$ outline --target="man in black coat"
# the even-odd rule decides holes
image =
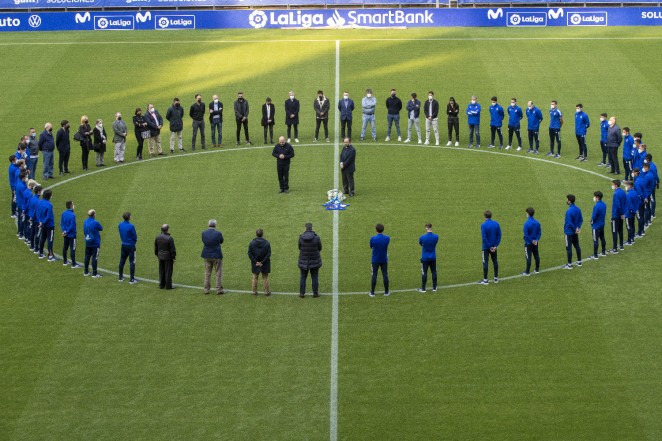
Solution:
[[[618,152],[619,147],[623,140],[623,138],[620,127],[616,123],[616,117],[612,116],[609,120],[609,125],[606,144],[607,150],[608,148],[609,161],[611,165],[611,169],[610,174],[620,175],[620,170]]]
[[[285,123],[287,127],[287,143],[291,142],[291,130],[294,126],[294,135],[295,143],[299,143],[298,136],[298,130],[299,118],[300,104],[298,99],[296,99],[293,91],[289,91],[289,99],[285,101]]]
[[[191,149],[194,151],[195,150],[196,138],[198,130],[200,130],[201,144],[201,149],[206,149],[205,138],[205,129],[204,118],[206,111],[206,106],[202,99],[201,94],[195,94],[195,102],[191,106],[189,111],[189,115],[192,119],[192,131],[193,129],[192,138],[192,145]]]
[[[163,155],[161,144],[160,132],[163,125],[163,119],[159,112],[154,107],[152,104],[148,104],[147,110],[148,110],[147,114],[145,117],[145,121],[150,132],[150,136],[148,139],[148,146],[150,157],[154,156],[156,146],[156,153],[159,155]]]
[[[354,183],[355,161],[356,152],[354,147],[351,143],[350,138],[344,138],[344,147],[340,154],[340,168],[342,173],[343,189],[344,193],[352,197],[354,196]]]
[[[269,241],[263,238],[263,229],[256,229],[256,238],[251,241],[248,248],[248,255],[251,262],[252,282],[252,289],[253,295],[257,296],[257,284],[259,275],[262,274],[263,289],[266,297],[271,295],[269,284],[268,276],[270,272],[270,261],[271,249]]]
[[[272,154],[277,160],[277,170],[279,185],[279,193],[289,193],[289,177],[290,159],[294,157],[294,151],[292,146],[286,141],[284,136],[279,136],[279,143],[275,145]]]
[[[171,135],[170,136],[170,153],[174,153],[175,138],[176,140],[177,138],[179,151],[184,153],[182,135],[184,110],[181,106],[179,98],[175,97],[172,105],[168,109],[166,113],[166,118],[169,122]]]
[[[275,106],[272,102],[271,98],[267,97],[265,104],[262,105],[262,117],[261,124],[264,129],[264,144],[267,144],[267,132],[269,132],[269,142],[273,145],[273,127],[275,123],[274,114],[275,116]]]
[[[202,232],[203,249],[201,255],[204,260],[205,265],[204,288],[204,294],[209,294],[210,290],[210,281],[212,269],[215,271],[216,279],[216,289],[217,295],[223,294],[222,277],[223,256],[221,246],[224,241],[221,231],[216,230],[217,222],[214,218],[208,222],[208,229]]]
[[[325,96],[322,90],[318,90],[318,97],[314,100],[313,105],[316,115],[316,121],[315,136],[313,142],[317,142],[319,134],[320,126],[323,123],[326,142],[330,142],[328,128],[328,122],[330,106],[330,102]]]
[[[311,275],[312,283],[313,297],[319,297],[318,278],[318,272],[322,264],[320,252],[322,248],[321,240],[314,231],[311,223],[305,223],[306,231],[300,235],[298,245],[300,251],[299,256],[298,265],[300,269],[300,292],[299,297],[304,299],[308,271]]]
[[[238,92],[237,99],[234,103],[234,110],[237,128],[236,131],[236,142],[238,146],[240,143],[240,139],[241,129],[243,125],[243,127],[247,146],[251,144],[249,137],[248,126],[249,105],[247,100],[245,100],[243,96],[243,92]]]
[[[161,226],[161,234],[156,237],[154,246],[155,254],[158,258],[159,262],[159,285],[160,289],[174,289],[172,285],[172,278],[174,263],[176,260],[176,250],[174,241],[169,232],[169,225],[165,224]]]
[[[69,132],[70,124],[66,119],[61,122],[61,127],[58,131],[56,135],[56,146],[59,153],[59,158],[58,163],[60,175],[67,174],[69,173],[68,166],[70,155],[70,143]]]

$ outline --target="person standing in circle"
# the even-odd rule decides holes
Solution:
[[[169,232],[169,224],[163,224],[161,228],[161,234],[156,237],[155,241],[154,250],[159,262],[159,288],[169,290],[174,289],[172,281],[174,266],[176,259],[176,251],[174,239],[172,237]]]
[[[422,248],[421,261],[422,287],[418,291],[422,293],[426,292],[427,273],[429,268],[432,276],[432,288],[433,292],[437,292],[437,281],[436,258],[436,246],[439,240],[439,236],[432,232],[432,224],[429,223],[425,225],[425,234],[419,238],[419,244]]]
[[[318,275],[319,269],[322,265],[321,255],[322,245],[321,239],[313,230],[313,225],[310,223],[305,223],[305,233],[300,235],[298,243],[299,253],[298,265],[300,270],[300,292],[299,297],[304,298],[308,274],[310,271],[312,282],[313,297],[320,297],[319,288]]]
[[[289,193],[289,175],[290,161],[295,155],[293,147],[286,141],[284,136],[279,136],[279,143],[275,145],[271,155],[277,159],[277,170],[279,185],[279,193]]]
[[[491,257],[494,269],[494,284],[498,283],[498,260],[497,249],[500,244],[502,234],[500,226],[498,222],[492,220],[492,212],[487,209],[484,213],[484,221],[481,225],[482,245],[483,279],[478,283],[482,285],[487,285],[488,281],[487,277],[488,271],[489,260]]]
[[[221,245],[224,241],[222,233],[216,229],[218,223],[214,218],[208,221],[208,229],[202,232],[203,249],[201,255],[204,260],[205,267],[204,284],[204,294],[209,294],[210,290],[210,282],[212,271],[215,271],[216,281],[216,292],[218,296],[224,294],[224,290],[222,285],[223,267],[223,257]]]
[[[291,138],[292,126],[294,129],[294,137],[295,143],[299,143],[298,134],[299,114],[300,108],[300,104],[299,100],[295,98],[295,95],[293,91],[289,91],[289,98],[286,100],[284,105],[285,109],[285,121],[287,128],[287,143],[291,142]]]
[[[355,163],[356,151],[349,138],[348,137],[343,140],[344,146],[340,154],[340,167],[342,175],[343,189],[344,193],[352,197],[354,196],[354,181]]]
[[[531,206],[525,210],[527,214],[527,219],[524,224],[523,228],[525,249],[526,265],[525,272],[521,273],[522,276],[530,276],[531,258],[533,257],[535,261],[535,274],[538,274],[540,269],[540,260],[538,246],[539,246],[539,242],[542,232],[540,224],[534,217],[535,211]]]
[[[269,241],[263,238],[263,229],[256,229],[256,237],[250,243],[248,249],[248,255],[251,262],[252,284],[252,292],[254,296],[258,295],[257,290],[257,286],[259,275],[262,274],[263,290],[266,297],[271,295],[269,284],[270,263],[271,249]]]

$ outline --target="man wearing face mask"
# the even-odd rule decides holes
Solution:
[[[316,123],[315,134],[313,142],[317,142],[319,134],[320,125],[323,123],[326,142],[330,142],[328,131],[328,116],[330,108],[330,102],[325,96],[322,90],[317,90],[317,98],[314,102],[313,105],[316,115]],[[351,109],[350,112],[350,125],[349,129],[351,133]],[[341,112],[341,122],[344,120]],[[352,111],[353,109],[353,101],[352,103]],[[343,133],[344,131],[344,124],[343,126]]]
[[[517,151],[521,151],[522,147],[521,137],[520,132],[520,122],[523,117],[523,113],[521,108],[517,104],[517,99],[512,97],[510,106],[508,109],[509,120],[508,123],[508,144],[505,149],[508,150],[512,147],[513,134],[517,136],[518,146]]]
[[[151,135],[148,139],[148,146],[150,157],[153,157],[155,153],[155,148],[158,155],[163,155],[161,143],[160,131],[163,125],[163,119],[159,113],[152,104],[149,104],[147,108],[148,112],[145,118],[146,123]]]
[[[476,148],[480,148],[480,118],[481,106],[477,103],[477,99],[476,95],[471,97],[471,102],[466,109],[466,113],[468,117],[469,133],[469,148],[473,148],[474,133],[476,137]]]
[[[495,148],[495,134],[498,134],[499,138],[499,149],[503,149],[503,136],[501,130],[503,120],[505,116],[504,112],[503,107],[498,104],[497,96],[493,96],[491,100],[490,110],[490,120],[491,140],[490,144],[488,148]]]
[[[192,119],[192,127],[193,131],[192,136],[192,150],[195,151],[196,140],[198,128],[200,132],[201,143],[201,147],[203,150],[206,149],[205,140],[205,131],[204,116],[206,111],[206,107],[202,100],[201,94],[195,94],[195,102],[191,106],[189,111],[189,115]]]
[[[598,165],[599,167],[603,166],[607,166],[611,167],[611,164],[607,163],[607,158],[609,153],[606,145],[608,132],[609,128],[609,124],[607,119],[608,117],[607,113],[602,113],[600,116],[600,130],[601,136],[600,141],[600,145],[602,153],[602,161]]]
[[[43,179],[45,180],[53,178],[54,159],[55,141],[52,132],[53,128],[51,123],[49,122],[45,124],[45,129],[41,134],[39,138],[38,147],[42,153],[43,165]]]
[[[627,210],[627,199],[626,194],[620,186],[622,182],[618,179],[612,180],[612,190],[614,191],[612,205],[611,227],[613,240],[613,247],[610,253],[616,254],[619,249],[623,251],[623,231],[624,221]]]
[[[401,132],[399,123],[400,119],[400,112],[402,108],[402,102],[396,95],[396,89],[391,89],[391,93],[390,97],[386,99],[387,117],[387,135],[385,140],[387,143],[390,139],[392,124],[395,123],[396,130],[398,137],[398,141],[401,141]]]
[[[533,101],[528,101],[527,106],[526,114],[527,118],[527,129],[528,133],[529,149],[526,153],[532,153],[537,154],[539,150],[539,132],[540,124],[543,119],[542,112],[534,105]],[[534,147],[534,141],[535,143],[535,150]]]
[[[69,173],[68,166],[70,155],[70,145],[69,130],[70,126],[68,120],[63,120],[61,123],[61,127],[58,131],[56,135],[56,146],[59,154],[58,163],[60,175],[67,174]]]
[[[647,149],[646,144],[641,143],[641,137],[636,137],[641,133],[635,133],[634,138],[633,158],[632,169],[637,168],[641,170],[647,153]]]
[[[575,159],[582,161],[587,161],[587,151],[586,138],[587,130],[590,126],[590,122],[587,114],[583,110],[583,104],[576,104],[575,125],[575,131],[578,144],[579,148],[579,156]],[[611,167],[614,167],[613,163]]]
[[[353,99],[349,98],[349,94],[347,91],[343,91],[343,99],[338,102],[338,110],[340,111],[341,131],[341,139],[346,137],[351,138],[352,134],[352,113],[354,109],[354,104]],[[317,138],[318,130],[320,122],[319,121],[319,117],[318,115],[317,130],[316,128],[315,141]],[[318,97],[321,92],[322,91],[318,91]],[[317,104],[315,108],[317,114]]]
[[[29,172],[29,179],[35,179],[37,166],[39,157],[39,147],[38,142],[36,138],[36,130],[33,128],[29,128],[29,135],[27,145],[27,155],[28,153],[27,165]]]
[[[609,120],[609,126],[606,144],[609,156],[609,161],[611,165],[611,174],[620,175],[620,168],[618,154],[618,150],[623,140],[621,129],[616,123],[616,118],[612,116]]]
[[[115,120],[112,125],[113,131],[114,155],[114,163],[123,163],[126,145],[126,139],[128,132],[127,126],[123,120],[120,112],[117,112],[115,116]]]
[[[553,156],[556,158],[560,158],[561,144],[561,137],[560,132],[564,121],[562,112],[558,108],[557,101],[552,100],[550,105],[550,109],[549,113],[550,117],[549,131],[550,143],[550,151],[546,156]],[[556,155],[554,155],[554,144],[555,140],[557,142],[558,148]]]
[[[340,154],[340,166],[342,177],[343,189],[344,193],[352,197],[354,196],[354,181],[355,163],[356,151],[349,138],[343,138],[344,146]]]
[[[626,245],[633,245],[635,240],[635,217],[639,210],[640,200],[638,195],[634,188],[634,183],[631,181],[624,181],[626,188],[627,211],[626,212],[626,229],[628,237],[627,238]]]
[[[236,144],[240,146],[240,140],[241,130],[242,126],[243,126],[246,143],[247,145],[251,145],[250,138],[249,140],[248,124],[249,106],[248,101],[244,98],[243,94],[240,90],[237,95],[237,99],[234,103],[234,110],[236,122],[237,129],[236,130]]]
[[[287,127],[287,143],[291,142],[291,138],[292,126],[294,129],[294,139],[297,144],[299,142],[298,137],[298,131],[299,117],[300,105],[299,100],[295,98],[295,95],[293,91],[289,91],[289,98],[285,101],[284,105],[285,109],[285,123]]]
[[[184,111],[181,106],[179,98],[175,97],[173,103],[168,109],[166,113],[166,120],[168,120],[170,125],[170,154],[174,153],[175,139],[178,141],[178,147],[180,152],[184,152],[182,136],[183,126],[183,121]]]
[[[651,200],[651,208],[650,210],[651,214],[651,218],[655,219],[656,199],[656,191],[659,187],[660,181],[657,166],[653,163],[652,158],[652,154],[646,154],[644,163],[648,164],[650,173],[651,173],[654,179],[654,185],[652,185]]]
[[[606,213],[606,204],[602,201],[603,197],[603,193],[597,190],[594,194],[593,200],[595,204],[593,208],[591,219],[591,223],[593,243],[593,255],[589,257],[589,259],[598,260],[598,252],[599,242],[601,243],[602,249],[602,257],[606,256],[606,242],[604,234],[604,230]]]
[[[411,141],[411,134],[412,126],[415,127],[416,132],[418,137],[418,144],[422,144],[422,140],[420,128],[420,118],[421,102],[417,98],[417,94],[412,92],[411,96],[411,100],[409,100],[407,104],[408,120],[408,128],[407,139],[403,142],[408,143]]]
[[[211,132],[212,144],[213,147],[222,147],[222,133],[223,111],[223,104],[219,100],[218,95],[213,95],[213,98],[209,105],[209,120],[211,128]],[[218,133],[218,138],[216,137],[216,133]]]
[[[623,135],[623,151],[622,156],[625,176],[625,180],[632,180],[632,167],[634,147],[634,138],[630,135],[630,131],[629,127],[624,127],[622,135]]]
[[[428,91],[428,100],[424,102],[423,108],[424,114],[426,118],[426,136],[425,145],[430,145],[430,131],[432,127],[435,136],[436,146],[440,145],[438,126],[438,119],[439,105],[438,101],[434,99],[434,95],[433,91]]]
[[[565,243],[567,255],[567,264],[563,267],[566,269],[573,269],[572,260],[572,249],[574,246],[577,257],[576,266],[580,267],[582,266],[581,255],[581,250],[579,240],[579,236],[583,222],[583,217],[580,209],[575,204],[576,199],[574,195],[568,193],[566,201],[568,208],[565,216],[564,227]]]
[[[376,106],[376,99],[373,95],[371,89],[367,89],[366,94],[362,99],[362,127],[360,139],[362,141],[364,140],[368,122],[371,126],[372,137],[375,142],[376,140],[375,114]]]

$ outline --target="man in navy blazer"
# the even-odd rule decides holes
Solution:
[[[221,232],[216,230],[217,222],[214,218],[208,221],[208,229],[202,232],[202,236],[203,248],[201,256],[205,261],[204,294],[209,294],[210,290],[210,281],[212,269],[214,269],[216,276],[216,291],[219,296],[224,293],[222,282],[222,263],[223,256],[221,246],[224,240]]]
[[[347,137],[351,139],[352,129],[352,113],[354,109],[354,104],[353,99],[349,98],[349,94],[346,90],[343,94],[343,98],[338,102],[338,110],[340,111],[341,129],[341,139]]]

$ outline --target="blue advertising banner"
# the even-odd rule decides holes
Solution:
[[[573,26],[662,26],[662,8],[640,8],[533,8],[519,9],[515,8],[409,9],[353,9],[285,10],[166,11],[70,12],[8,13],[0,15],[0,31],[36,31],[85,30],[89,31],[132,30],[224,29],[237,28],[274,29],[309,29],[440,27],[480,27]]]

